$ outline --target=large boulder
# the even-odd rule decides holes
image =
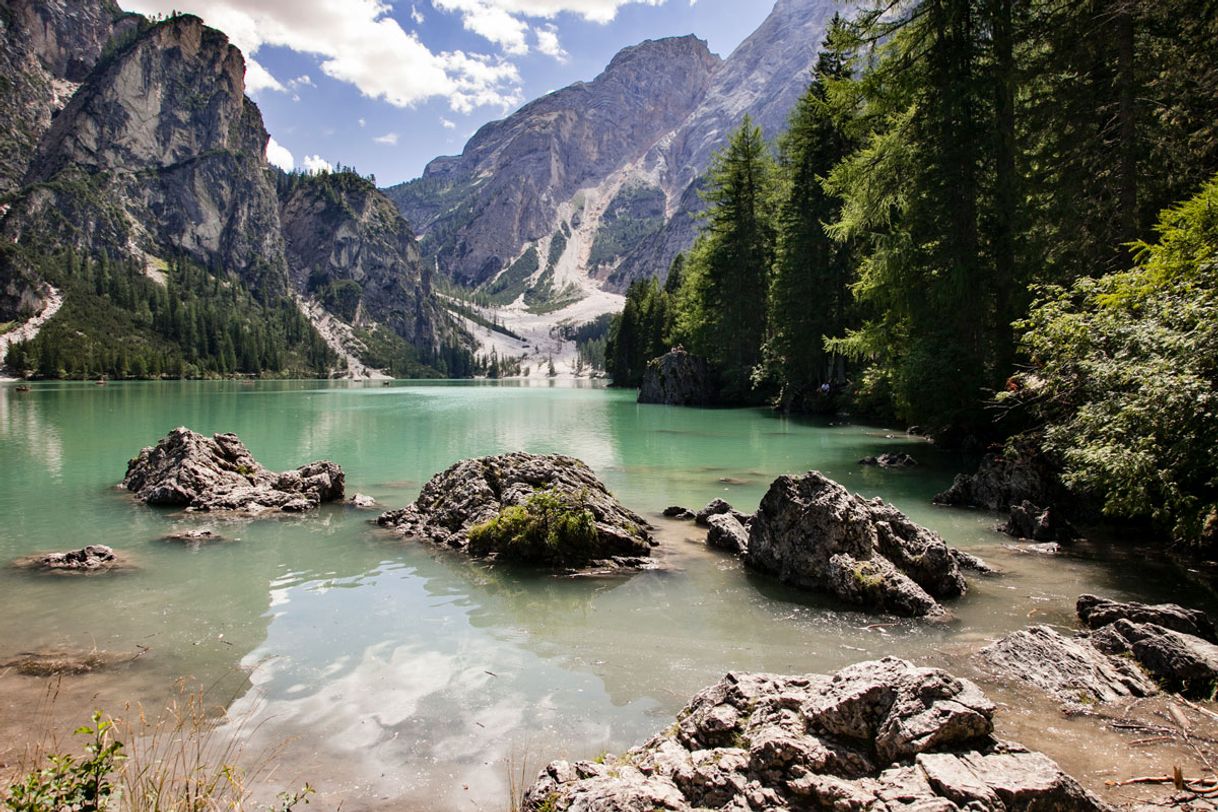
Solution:
[[[583,461],[560,455],[539,455],[517,452],[498,456],[465,460],[430,479],[415,502],[404,509],[383,513],[376,522],[405,536],[452,548],[476,557],[497,558],[501,551],[470,546],[470,531],[500,517],[506,508],[524,506],[537,492],[549,492],[569,497],[592,514],[595,522],[595,540],[578,554],[582,561],[563,556],[563,567],[581,568],[608,565],[628,568],[645,566],[654,543],[648,522],[623,506]]]
[[[681,348],[675,348],[668,353],[649,362],[645,371],[638,402],[644,404],[655,404],[675,406],[704,406],[713,405],[717,398],[717,393],[708,364],[704,359],[691,355]]]
[[[949,489],[935,496],[933,502],[942,505],[972,507],[995,511],[1005,511],[1027,502],[1039,507],[1056,504],[1058,495],[1055,479],[1045,463],[1037,457],[1022,455],[1014,458],[1001,455],[987,455],[974,475],[958,475]]]
[[[122,486],[135,493],[138,499],[150,505],[180,507],[190,510],[259,513],[269,511],[297,513],[317,508],[321,503],[342,500],[344,493],[345,477],[341,467],[329,461],[312,462],[293,471],[277,473],[267,469],[257,462],[235,434],[217,434],[209,438],[185,428],[176,428],[155,446],[143,449],[129,464]]]
[[[602,759],[604,763],[556,761],[545,768],[525,794],[523,808],[529,812],[579,810],[674,810],[719,809],[760,812],[797,809],[1054,810],[1084,812],[1106,808],[1048,758],[993,738],[993,705],[972,682],[892,658],[854,665],[833,675],[783,676],[733,673],[697,695],[667,730],[619,758]]]
[[[1174,631],[1149,623],[1136,623],[1122,619],[1095,632],[1091,639],[1091,644],[1111,657],[1132,659],[1164,689],[1196,698],[1211,698],[1218,687],[1218,646],[1194,636]]]
[[[827,593],[864,608],[908,616],[931,616],[945,613],[937,599],[960,597],[967,590],[956,555],[938,535],[911,522],[902,512],[878,499],[867,501],[817,472],[799,476],[784,476],[774,481],[751,522],[746,564],[792,585]]]
[[[1019,539],[1024,539],[1041,543],[1073,541],[1078,535],[1069,523],[1062,519],[1059,511],[1053,508],[1041,508],[1026,500],[1011,507],[1008,520],[997,529],[1002,532]]]

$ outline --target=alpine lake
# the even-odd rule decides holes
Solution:
[[[509,809],[509,775],[529,781],[547,761],[621,752],[664,728],[694,693],[733,670],[785,673],[828,672],[857,661],[895,655],[972,676],[970,653],[1004,633],[1039,622],[1072,629],[1075,599],[1082,593],[1215,609],[1215,602],[1176,566],[1135,541],[1079,543],[1053,558],[1013,550],[991,513],[933,507],[930,498],[978,461],[881,427],[788,418],[763,410],[697,410],[635,405],[633,393],[587,384],[536,381],[491,383],[201,382],[144,383],[0,385],[0,663],[24,652],[100,651],[120,662],[94,672],[51,679],[0,669],[0,762],[7,761],[48,723],[69,733],[94,711],[154,714],[187,685],[203,689],[221,728],[251,760],[273,753],[277,768],[258,779],[266,797],[311,783],[321,809]],[[277,471],[328,458],[345,468],[348,494],[368,494],[386,511],[411,503],[426,480],[461,459],[518,450],[572,455],[587,462],[621,501],[656,524],[660,569],[623,576],[568,578],[491,566],[377,529],[375,511],[334,504],[301,516],[236,519],[147,508],[117,487],[130,458],[180,424],[204,433],[235,432],[262,463]],[[953,544],[1001,569],[998,578],[974,577],[948,623],[896,620],[850,611],[746,571],[736,559],[705,547],[703,530],[659,516],[669,504],[697,508],[718,497],[751,512],[776,476],[816,469],[866,497],[881,496]],[[1043,750],[1086,783],[1144,767],[1135,752],[983,673],[982,685],[1001,705],[1000,732]],[[7,562],[36,552],[74,549],[89,544],[108,544],[132,559],[130,570],[73,577],[16,570]],[[857,460],[884,451],[909,452],[921,465],[900,471],[864,467]],[[167,534],[209,527],[227,540],[194,548],[164,541]]]

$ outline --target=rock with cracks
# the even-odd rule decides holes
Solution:
[[[1092,595],[1079,596],[1076,606],[1078,616],[1084,625],[1092,629],[1098,629],[1123,619],[1139,623],[1150,623],[1161,627],[1201,638],[1211,643],[1218,643],[1218,633],[1205,612],[1185,608],[1174,604],[1149,605],[1135,602],[1126,603],[1109,600]]]
[[[322,503],[340,500],[344,495],[345,478],[341,467],[329,461],[314,462],[292,471],[277,473],[267,469],[257,462],[235,434],[217,434],[209,438],[185,428],[177,428],[154,446],[143,449],[129,464],[122,486],[135,493],[139,500],[154,506],[182,507],[193,511],[258,513],[272,511],[297,513],[315,509]]]
[[[86,573],[107,571],[121,567],[121,561],[112,548],[104,545],[89,545],[77,550],[39,554],[20,559],[15,563],[18,568],[69,573],[75,572]]]
[[[506,507],[524,505],[537,491],[555,491],[578,499],[595,518],[596,540],[592,548],[582,552],[586,560],[574,565],[577,569],[646,568],[654,542],[647,522],[640,516],[624,507],[582,461],[562,455],[539,455],[517,452],[499,456],[465,460],[429,480],[415,503],[401,510],[383,513],[376,522],[382,526],[395,529],[400,534],[475,555],[469,547],[469,531],[499,516]]]
[[[938,535],[911,522],[902,512],[878,499],[868,501],[814,471],[801,477],[784,476],[774,481],[751,522],[746,564],[792,585],[828,594],[866,609],[916,617],[943,615],[947,613],[937,600],[962,596],[967,588],[956,555]]]
[[[720,514],[711,516],[708,520],[709,528],[707,539],[707,545],[735,554],[743,554],[747,552],[748,546],[748,529],[733,514]]]
[[[1014,459],[999,455],[989,455],[982,461],[975,475],[958,475],[949,490],[935,496],[933,501],[939,505],[974,507],[997,511],[1004,511],[1026,502],[1039,506],[1052,505],[1057,502],[1057,491],[1052,474],[1040,459],[1026,456]]]
[[[1106,807],[1045,756],[993,738],[993,706],[974,684],[937,669],[919,668],[899,659],[887,659],[854,665],[831,676],[812,675],[795,677],[733,673],[696,696],[669,729],[619,758],[603,759],[604,763],[556,761],[545,768],[523,797],[527,812],[582,810],[671,810],[715,809],[758,812],[805,809],[880,810],[1100,810]]]

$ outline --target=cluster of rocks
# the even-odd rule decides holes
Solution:
[[[180,507],[193,511],[259,513],[271,511],[298,513],[316,509],[321,503],[342,500],[346,479],[340,466],[328,461],[312,462],[293,471],[276,473],[259,464],[235,434],[217,434],[210,438],[185,428],[176,428],[155,446],[143,449],[129,464],[122,486],[135,493],[138,499],[150,505]]]
[[[718,391],[709,366],[705,359],[691,355],[682,348],[677,347],[664,355],[649,362],[645,371],[638,399],[638,403],[677,406],[708,406],[716,403]]]
[[[505,508],[523,505],[538,491],[552,491],[577,500],[595,518],[596,542],[578,553],[581,560],[564,559],[576,569],[643,568],[650,566],[651,549],[656,545],[646,520],[622,505],[583,461],[560,455],[536,455],[518,452],[497,456],[465,460],[430,479],[415,502],[404,509],[383,513],[376,522],[406,537],[419,539],[481,557],[494,559],[498,550],[475,550],[470,547],[470,530],[499,517]]]
[[[961,597],[967,589],[962,569],[989,574],[993,572],[982,560],[949,547],[939,535],[910,521],[901,511],[877,498],[869,501],[815,471],[802,476],[783,476],[774,481],[755,515],[743,514],[724,501],[717,499],[695,514],[677,506],[665,513],[678,518],[693,515],[698,525],[708,528],[707,544],[741,556],[746,565],[797,587],[828,594],[853,605],[903,616],[940,618],[948,613],[938,600]]]
[[[1047,626],[1036,626],[1013,633],[982,650],[979,655],[985,666],[997,674],[1012,675],[1068,704],[1089,704],[1113,702],[1129,698],[1151,696],[1164,690],[1207,699],[1218,684],[1218,638],[1213,625],[1203,613],[1170,604],[1152,606],[1138,603],[1120,603],[1085,594],[1078,600],[1077,613],[1086,630],[1069,637]]]
[[[556,761],[546,767],[524,796],[524,809],[530,812],[577,810],[673,810],[718,809],[736,812],[805,809],[868,810],[1099,810],[1107,808],[1045,756],[994,738],[993,705],[974,684],[937,669],[921,668],[892,658],[853,665],[833,675],[782,676],[732,673],[694,698],[672,726],[643,745],[605,763]]]
[[[1077,531],[1062,517],[1060,508],[1064,495],[1047,463],[1035,455],[1010,457],[1003,455],[987,455],[974,475],[957,475],[950,488],[934,497],[933,502],[940,505],[970,507],[1009,513],[1008,519],[997,529],[1014,537],[1040,543],[1069,542],[1078,539]]]
[[[875,456],[869,456],[858,461],[860,465],[872,467],[891,468],[903,468],[914,467],[918,465],[917,460],[907,453],[886,452]]]

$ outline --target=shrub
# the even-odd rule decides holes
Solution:
[[[483,557],[495,554],[500,560],[559,566],[580,565],[595,557],[598,537],[595,518],[587,506],[586,493],[572,494],[555,490],[536,491],[524,504],[504,508],[496,518],[474,528],[469,533],[469,551],[476,556]]]
[[[110,778],[122,756],[123,744],[112,738],[113,722],[103,719],[100,711],[92,715],[92,725],[79,728],[74,733],[92,738],[85,748],[87,755],[82,761],[70,755],[54,754],[47,756],[48,766],[30,773],[8,789],[8,797],[3,800],[4,808],[16,812],[45,812],[49,810],[74,810],[78,812],[92,812],[107,808],[114,789]]]

